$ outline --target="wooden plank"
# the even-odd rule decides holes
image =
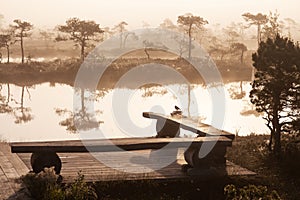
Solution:
[[[1,151],[5,154],[7,158],[14,167],[16,170],[19,176],[25,175],[29,170],[25,165],[21,159],[20,161],[20,159],[16,154],[12,154],[10,148],[9,144],[7,143],[0,143],[0,151]]]
[[[226,131],[215,128],[212,126],[184,116],[177,118],[156,113],[150,112],[143,112],[143,117],[148,118],[159,120],[169,120],[175,123],[176,124],[180,124],[180,128],[193,132],[201,136],[224,136],[231,139],[232,141],[235,137],[235,135]]]
[[[200,146],[204,143],[208,144],[210,143],[215,144],[218,146],[231,146],[232,140],[223,136],[218,137],[208,137],[186,138],[125,138],[113,139],[91,140],[83,140],[85,141],[77,140],[62,141],[34,142],[24,142],[10,143],[11,148],[11,152],[16,153],[26,153],[42,151],[67,152],[106,152],[121,151],[125,150],[128,151],[148,149],[174,148],[180,148],[184,147],[186,148],[192,145]]]
[[[200,177],[190,176],[185,173],[181,171],[181,165],[186,163],[183,158],[182,154],[178,154],[176,161],[165,167],[161,169],[148,173],[143,173],[143,166],[138,166],[134,165],[126,166],[132,170],[130,171],[141,172],[139,173],[126,173],[120,168],[112,168],[104,164],[97,160],[89,153],[73,153],[69,156],[71,154],[65,153],[59,153],[59,156],[62,157],[63,167],[61,173],[64,182],[68,182],[72,181],[77,177],[77,173],[81,170],[81,171],[85,176],[85,180],[89,182],[98,181],[105,181],[128,180],[143,180],[147,179],[160,180],[195,179],[193,178],[210,178],[205,176]],[[254,175],[256,174],[246,169],[227,161],[225,169],[224,168],[216,169],[220,176],[241,176]],[[116,159],[109,160],[117,166],[120,163],[127,159],[119,152],[109,152],[105,153],[105,157],[109,158],[111,157]],[[21,153],[23,154],[18,154],[23,161],[30,165],[30,154],[26,153]],[[150,150],[143,150],[139,151],[135,151],[135,153],[143,155],[149,154]]]
[[[15,199],[13,198],[17,196],[21,197],[17,199],[24,199],[19,195],[21,195],[19,192],[22,187],[21,183],[15,181],[22,175],[26,174],[29,171],[23,162],[17,155],[10,152],[10,148],[8,144],[3,142],[0,142],[0,194],[0,199]]]

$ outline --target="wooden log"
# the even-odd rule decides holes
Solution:
[[[190,146],[184,153],[184,157],[189,166],[190,166],[194,168],[208,168],[212,166],[221,166],[226,164],[226,160],[225,156],[226,152],[226,148],[227,147],[223,146],[216,145],[204,158],[200,158],[199,155],[200,150],[201,146]]]
[[[47,168],[54,167],[56,174],[60,174],[61,169],[62,167],[62,163],[59,157],[55,152],[49,151],[42,151],[40,152],[33,152],[31,156],[31,164],[32,168],[35,173],[38,173],[44,170],[44,168]]]
[[[160,138],[168,137],[171,138],[178,137],[180,133],[180,124],[177,123],[171,120],[167,119],[158,119],[157,122],[156,126],[157,136],[155,137]]]

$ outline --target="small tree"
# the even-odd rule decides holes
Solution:
[[[283,20],[287,23],[286,28],[288,32],[288,37],[291,38],[292,37],[291,30],[296,28],[297,22],[291,18],[286,18]]]
[[[113,29],[116,33],[120,33],[120,48],[124,48],[123,35],[124,32],[127,31],[125,27],[125,26],[129,25],[125,22],[123,21],[121,22],[114,27]]]
[[[269,148],[275,152],[275,154],[279,155],[281,148],[281,133],[288,131],[289,126],[298,120],[299,122],[300,108],[299,104],[300,86],[300,49],[298,44],[294,44],[290,39],[281,37],[278,34],[275,39],[269,39],[265,42],[261,42],[257,52],[253,56],[254,66],[256,69],[255,78],[252,84],[252,89],[250,93],[251,102],[256,106],[256,110],[265,114],[264,118],[267,122],[266,125],[271,130]],[[273,138],[274,140],[274,147],[273,144]]]
[[[0,48],[5,47],[7,51],[7,63],[9,63],[10,55],[10,49],[11,35],[7,34],[0,34]]]
[[[244,58],[244,53],[248,50],[246,45],[242,43],[232,43],[230,47],[231,51],[236,52],[240,52],[240,60],[241,64],[243,64]]]
[[[19,38],[15,40],[20,42],[21,50],[21,55],[22,63],[24,63],[24,39],[25,37],[29,37],[31,35],[30,31],[33,29],[33,25],[28,22],[19,20],[20,19],[17,19],[13,21],[14,23],[15,24],[11,25],[12,30],[14,30],[14,37],[17,38]]]
[[[224,31],[226,38],[227,43],[228,41],[229,46],[236,42],[237,42],[240,37],[240,34],[236,31],[238,31],[238,29],[234,23],[231,23],[230,25],[225,28],[223,28],[223,33]]]
[[[188,35],[189,39],[189,46],[188,57],[190,60],[191,56],[191,52],[192,46],[191,42],[192,40],[192,36],[193,28],[195,28],[199,30],[203,29],[203,26],[209,23],[208,22],[208,21],[203,19],[203,18],[199,16],[195,16],[189,13],[190,14],[187,14],[179,16],[178,17],[177,23],[181,25],[185,30]]]
[[[266,24],[268,21],[267,15],[266,15],[259,13],[255,15],[250,13],[246,13],[242,15],[244,17],[245,21],[249,23],[249,27],[250,26],[254,25],[257,26],[257,37],[258,47],[261,41],[261,33],[262,25]]]
[[[278,21],[279,15],[277,12],[273,13],[271,11],[268,17],[268,23],[263,27],[262,34],[264,39],[268,38],[272,38],[273,39],[279,34],[281,34],[281,29],[283,25]]]
[[[100,25],[95,23],[94,21],[89,21],[81,20],[77,18],[72,18],[66,21],[66,25],[62,25],[57,28],[61,32],[68,34],[68,37],[62,37],[60,36],[56,38],[56,41],[59,41],[72,40],[78,45],[80,45],[81,49],[81,60],[83,60],[85,56],[85,49],[88,45],[88,41],[90,40],[94,40],[95,41],[100,40],[96,37],[98,33],[99,34],[104,32],[100,27]]]
[[[159,26],[159,28],[171,30],[177,30],[177,26],[168,18],[164,19],[164,20]]]

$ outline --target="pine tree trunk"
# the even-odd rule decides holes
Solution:
[[[273,139],[274,132],[272,130],[271,132],[268,146],[269,151],[272,151]]]
[[[150,58],[150,54],[148,52],[147,48],[144,48],[144,51],[147,56],[148,61]]]
[[[24,94],[25,86],[22,86],[21,100],[21,109],[22,113],[23,111],[24,106],[23,108],[24,103],[23,105],[24,101]]]
[[[241,63],[242,65],[243,63],[243,61],[244,51],[242,51],[240,59]]]
[[[261,36],[260,31],[261,33],[261,27],[259,23],[258,25],[257,35],[258,47],[259,47],[261,40]]]
[[[10,101],[10,86],[8,82],[7,85],[7,99],[6,103],[7,105]]]
[[[120,49],[124,48],[123,47],[123,32],[121,32],[120,35]]]
[[[10,61],[10,54],[9,45],[6,46],[7,50],[7,63],[11,62]]]
[[[21,36],[20,37],[21,43],[20,41],[21,45],[21,53],[22,59],[21,57],[22,61],[22,65],[24,62],[24,53],[23,40],[23,34],[21,31]]]
[[[188,117],[190,117],[190,111],[191,97],[191,86],[192,85],[188,84]]]
[[[84,89],[81,89],[81,109],[83,113],[85,113],[85,109],[84,96]]]
[[[84,50],[85,46],[85,43],[84,40],[81,44],[81,58],[82,62],[84,60],[85,48]]]
[[[189,47],[188,58],[190,61],[191,55],[191,39],[192,41],[191,34],[192,23],[189,28],[188,34],[189,36]]]
[[[273,115],[273,118],[272,123],[274,130],[274,148],[273,150],[276,156],[279,156],[281,151],[281,130],[280,126],[278,113],[279,99],[278,98],[274,99],[275,103],[274,101]]]

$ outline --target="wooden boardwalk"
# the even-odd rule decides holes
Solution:
[[[16,154],[12,154],[10,151],[10,146],[6,143],[4,143],[0,142],[0,200],[9,199],[25,199],[20,182],[18,180],[21,176],[26,174],[29,170],[27,167]]]
[[[77,173],[80,171],[84,174],[85,180],[90,182],[103,181],[130,180],[142,180],[146,179],[161,180],[189,179],[194,178],[181,171],[181,165],[186,163],[183,157],[183,151],[178,151],[177,161],[161,169],[148,171],[150,169],[142,165],[129,162],[128,154],[120,152],[103,152],[97,154],[101,154],[102,163],[89,153],[58,153],[58,154],[62,161],[62,166],[61,174],[63,177],[63,181],[68,182],[73,181],[77,177]],[[215,169],[216,175],[227,175],[231,176],[244,175],[254,175],[255,173],[227,161],[226,170]],[[30,169],[30,154],[26,153],[18,153],[19,156],[24,162]],[[148,156],[151,150],[141,150],[133,152],[137,155],[144,156]],[[152,165],[153,169],[159,168],[159,163]],[[208,178],[207,174],[204,173],[200,178]],[[109,163],[113,168],[108,166],[104,163]],[[127,172],[124,172],[124,167],[126,167]],[[134,172],[136,173],[128,173],[128,171]],[[119,164],[124,162],[123,166]]]
[[[150,168],[146,168],[140,161],[139,164],[127,163],[129,159],[127,154],[123,152],[108,152],[94,153],[97,154],[101,154],[102,163],[88,152],[82,153],[58,153],[62,161],[62,165],[63,165],[61,173],[64,182],[72,182],[77,176],[77,174],[80,170],[84,175],[87,182],[105,181],[126,180],[142,180],[146,179],[159,180],[169,180],[188,179],[195,178],[195,176],[190,176],[181,171],[181,164],[185,164],[185,161],[183,157],[183,150],[179,149],[177,159],[178,160],[163,168],[144,173]],[[11,153],[10,146],[6,143],[0,143],[0,200],[5,199],[25,199],[23,191],[20,182],[15,182],[22,176],[29,172],[31,168],[30,161],[31,153]],[[253,172],[227,161],[226,168],[225,170],[215,169],[216,175],[226,175],[230,176],[251,175],[256,175]],[[149,154],[151,150],[139,150],[137,151],[130,151],[142,156],[150,155]],[[127,173],[121,170],[125,167],[127,170],[137,172],[135,173]],[[209,177],[205,171],[202,176],[198,176],[198,178],[205,178]],[[107,161],[114,166],[113,168],[106,165]],[[153,168],[159,167],[154,164],[153,163]],[[120,163],[125,163],[122,167]]]

